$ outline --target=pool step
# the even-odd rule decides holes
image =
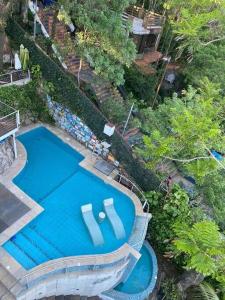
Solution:
[[[27,269],[29,269],[34,267],[38,264],[28,255],[26,255],[28,254],[11,240],[9,240],[4,246],[5,249],[13,256],[14,256],[16,260],[18,260],[19,263],[20,261],[22,265]]]
[[[48,241],[47,240],[44,236],[39,233],[34,229],[28,227],[24,229],[23,232],[26,236],[29,236],[29,239],[35,244],[37,244],[40,249],[45,253],[49,260],[59,258],[63,256],[64,256],[57,248]]]
[[[39,243],[41,242],[36,240],[38,239],[33,239],[31,235],[31,233],[26,234],[28,233],[24,231],[22,233],[25,238],[33,245],[49,260],[53,259],[52,258],[52,256],[44,249],[43,248],[41,243]]]
[[[46,261],[48,261],[48,259],[45,255],[26,238],[23,234],[19,233],[20,234],[17,234],[13,242],[21,249],[25,252],[27,256],[31,258],[36,264],[37,265],[42,263]]]
[[[37,229],[35,228],[30,228],[43,240],[41,241],[45,241],[48,245],[48,246],[52,248],[58,253],[59,257],[64,257],[65,255],[62,251],[44,236],[41,232],[37,231]]]
[[[7,251],[27,269],[30,269],[40,264],[50,260],[66,256],[41,234],[34,229],[27,227],[20,233],[6,243],[4,247]]]

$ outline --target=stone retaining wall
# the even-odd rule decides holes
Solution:
[[[12,164],[15,158],[12,142],[12,138],[7,138],[7,139],[0,142],[0,175],[2,175]]]
[[[99,155],[105,157],[109,154],[109,150],[103,147],[101,143],[94,134],[88,126],[86,126],[80,118],[74,114],[66,107],[52,100],[50,96],[48,96],[46,101],[48,109],[50,114],[53,118],[56,123],[56,125],[64,130],[77,140],[86,146],[86,147],[95,152]]]

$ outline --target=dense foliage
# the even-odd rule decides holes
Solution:
[[[213,221],[206,221],[196,222],[193,226],[189,226],[186,222],[183,221],[175,224],[174,229],[176,235],[176,239],[174,241],[175,248],[175,252],[178,254],[184,253],[185,255],[184,263],[186,267],[190,269],[194,269],[205,276],[211,276],[220,282],[224,284],[225,282],[225,239],[219,231],[218,227]]]
[[[202,47],[206,47],[209,45],[225,39],[224,31],[225,27],[225,2],[222,0],[198,0],[200,1],[192,0],[188,1],[184,0],[166,0],[164,6],[168,12],[170,22],[173,28],[173,31],[176,36],[179,43],[178,50],[179,48],[179,56],[184,52],[182,51],[187,50],[191,56],[195,53],[195,51]]]
[[[224,171],[219,172],[211,174],[205,177],[203,184],[201,185],[199,189],[205,203],[210,207],[210,211],[209,214],[212,217],[222,230],[224,230],[225,228],[225,206],[224,202],[225,188]]]
[[[66,12],[74,21],[78,29],[75,40],[75,50],[82,58],[87,60],[94,69],[97,74],[113,82],[118,85],[124,82],[123,76],[124,72],[123,66],[129,67],[135,58],[136,52],[135,46],[132,39],[129,36],[130,26],[123,25],[121,15],[126,7],[134,1],[130,0],[112,1],[106,3],[106,0],[83,1],[77,0],[72,1],[64,0],[59,1],[64,8]]]
[[[138,101],[138,105],[141,107],[142,106],[146,107],[147,106],[151,106],[155,96],[155,90],[157,82],[157,76],[152,74],[153,75],[149,76],[143,74],[134,66],[125,69],[125,87],[128,92],[132,92],[134,96]]]
[[[198,90],[189,87],[187,91],[183,91],[182,97],[179,97],[175,94],[172,99],[168,99],[154,111],[149,108],[146,112],[146,119],[143,127],[148,134],[144,138],[145,148],[138,150],[147,162],[147,166],[151,168],[155,166],[163,159],[179,162],[186,169],[189,174],[193,175],[196,179],[200,180],[212,172],[225,167],[211,152],[214,149],[221,152],[225,152],[225,138],[222,130],[224,101],[220,94],[220,89],[215,85],[207,80],[201,83],[201,88]]]
[[[174,185],[169,195],[168,194],[166,198],[163,194],[155,192],[149,192],[145,194],[150,206],[150,209],[153,213],[153,217],[150,224],[149,229],[149,236],[154,243],[161,252],[170,251],[171,249],[171,241],[174,239],[175,235],[173,227],[174,223],[183,221],[190,224],[194,221],[202,218],[201,214],[197,213],[195,209],[191,209],[189,203],[189,197],[187,193],[177,185]]]
[[[225,43],[221,43],[217,44],[212,44],[207,47],[201,48],[196,52],[191,63],[185,65],[182,71],[185,76],[187,83],[197,86],[204,76],[207,76],[210,81],[220,84],[222,89],[222,93],[225,94],[225,72],[224,74],[225,64],[224,56],[225,50]]]

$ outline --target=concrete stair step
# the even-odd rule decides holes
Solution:
[[[16,300],[16,297],[14,296],[10,293],[9,293],[5,295],[0,299],[3,300]]]

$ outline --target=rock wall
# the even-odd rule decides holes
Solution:
[[[11,138],[9,138],[1,142],[0,143],[0,174],[3,174],[12,164],[15,158],[13,149],[12,142]]]
[[[50,96],[47,96],[47,104],[49,111],[50,115],[52,116],[56,123],[56,125],[68,132],[72,136],[91,150],[97,153],[101,156],[106,157],[110,150],[104,148],[101,143],[90,129],[86,124],[84,124],[80,118],[74,114],[67,108],[60,104],[52,100]]]

